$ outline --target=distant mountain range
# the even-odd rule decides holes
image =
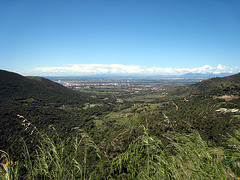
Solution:
[[[99,74],[80,76],[46,76],[45,78],[52,80],[59,79],[59,78],[64,79],[76,79],[80,78],[85,79],[97,79],[116,78],[177,78],[196,79],[206,79],[216,77],[223,77],[232,75],[234,74],[228,73],[222,73],[218,74],[208,73],[185,73],[187,74],[179,75],[158,75],[140,74]]]
[[[232,75],[234,74],[228,73],[222,73],[218,74],[208,73],[205,74],[201,73],[187,73],[185,74],[180,76],[180,77],[185,78],[202,78],[204,79],[216,77],[223,77]]]

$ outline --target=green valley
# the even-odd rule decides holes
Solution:
[[[55,78],[49,79],[38,77],[25,77],[15,73],[0,70],[0,150],[1,156],[0,163],[0,178],[4,179],[240,179],[240,73],[235,75],[221,78],[201,79],[124,78],[84,79]],[[59,82],[65,83],[63,87]]]

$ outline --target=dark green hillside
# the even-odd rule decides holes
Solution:
[[[227,83],[229,83],[227,84],[233,83],[237,85],[239,85],[240,83],[240,73],[238,73],[238,74],[226,77],[221,78],[217,77],[218,78],[213,78],[206,80],[202,81],[202,82],[191,85],[189,86],[192,87],[194,91],[198,92],[203,91],[208,91],[214,88],[220,87],[221,86]]]
[[[2,70],[0,70],[0,140],[0,149],[5,149],[14,154],[19,151],[16,145],[18,143],[19,137],[25,137],[26,135],[17,116],[19,114],[29,119],[42,130],[52,124],[64,135],[73,126],[85,126],[87,129],[89,125],[87,122],[90,117],[84,110],[72,113],[61,108],[64,106],[72,106],[81,109],[85,103],[91,103],[92,101],[90,94],[75,91],[67,88],[59,84],[44,78],[38,77],[25,77],[18,74]]]
[[[2,70],[0,70],[0,103],[5,104],[8,102],[13,103],[20,102],[33,102],[38,103],[36,102],[49,103],[71,103],[77,102],[77,103],[89,101],[89,95],[86,93],[80,93],[69,89],[57,83],[51,81],[47,79],[39,77],[25,77],[18,74]]]
[[[172,95],[184,95],[197,94],[208,91],[217,91],[222,93],[218,95],[222,95],[228,93],[238,93],[240,89],[240,73],[234,75],[226,77],[221,77],[223,78],[218,77],[205,80],[198,83],[187,86],[177,87],[170,89],[169,92]]]

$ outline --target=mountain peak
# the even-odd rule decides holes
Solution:
[[[206,79],[216,77],[223,77],[232,75],[234,74],[228,73],[222,73],[218,74],[208,73],[187,73],[183,75],[180,77],[187,78],[201,78]]]

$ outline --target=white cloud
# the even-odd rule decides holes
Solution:
[[[170,75],[179,75],[187,73],[212,73],[216,74],[223,73],[238,73],[240,70],[240,68],[236,67],[227,67],[219,64],[217,67],[212,67],[208,65],[202,66],[203,67],[187,68],[172,68],[150,67],[135,65],[110,64],[68,64],[68,65],[61,67],[41,67],[35,68],[34,73],[34,74],[39,75],[79,75],[100,74],[149,74]]]

